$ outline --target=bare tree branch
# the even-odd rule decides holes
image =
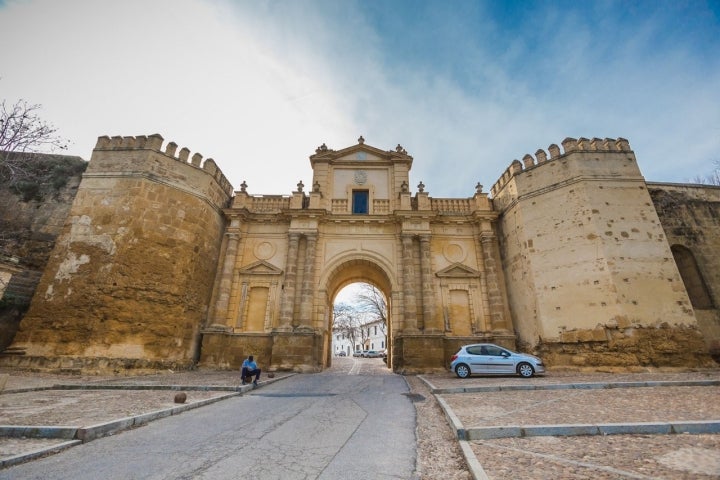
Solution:
[[[714,169],[710,174],[705,176],[699,175],[694,176],[689,182],[691,183],[709,185],[720,186],[720,159],[713,161]]]
[[[24,100],[20,100],[12,105],[8,105],[7,100],[1,100],[0,105],[0,181],[6,181],[13,184],[27,176],[26,161],[28,153],[48,152],[67,149],[67,141],[56,134],[57,130],[53,125],[43,120],[37,113],[42,107],[37,104],[30,104]]]
[[[387,305],[383,295],[375,286],[368,284],[363,284],[356,298],[358,307],[362,312],[367,314],[375,321],[381,321],[380,325],[383,333],[386,331],[387,319]]]

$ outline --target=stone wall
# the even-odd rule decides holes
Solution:
[[[555,145],[551,145],[549,160],[543,151],[523,159],[524,164],[515,161],[494,188],[495,204],[501,211],[501,245],[513,319],[521,348],[542,353],[549,365],[598,366],[680,366],[701,365],[709,362],[693,310],[657,214],[627,141],[606,139],[567,139],[563,141],[564,153]]]
[[[175,157],[176,144],[171,143],[161,152],[162,137],[155,135],[148,137],[100,137],[62,232],[56,244],[29,311],[21,324],[13,347],[25,349],[25,356],[16,358],[17,363],[90,367],[92,363],[110,368],[133,366],[145,368],[170,367],[179,368],[191,366],[199,353],[199,329],[206,315],[218,258],[224,222],[221,209],[228,206],[232,188],[210,158],[201,165],[202,157],[198,153],[188,162],[189,151],[185,148]]]
[[[28,306],[57,239],[62,229],[75,196],[87,163],[79,157],[47,154],[23,154],[26,176],[18,187],[7,180],[0,183],[0,299],[0,353],[13,342],[21,318]]]
[[[716,358],[720,358],[720,277],[720,186],[686,185],[650,183],[648,188],[668,240],[688,290],[698,322],[698,326],[710,351]]]

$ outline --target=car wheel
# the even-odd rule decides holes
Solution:
[[[469,367],[465,364],[458,364],[455,369],[455,372],[458,377],[463,379],[469,377],[470,375],[470,371]]]
[[[523,362],[518,365],[517,369],[517,373],[521,376],[527,378],[531,378],[534,374],[534,370],[532,366],[528,363]]]

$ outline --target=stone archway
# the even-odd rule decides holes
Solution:
[[[354,257],[345,259],[328,268],[320,283],[320,293],[326,305],[326,311],[333,312],[333,304],[338,293],[348,285],[359,282],[371,284],[383,294],[387,303],[387,365],[392,369],[393,361],[392,349],[393,335],[393,283],[387,270],[378,262],[366,257]],[[332,361],[331,343],[332,339],[332,312],[327,317],[327,334],[324,339],[323,357],[322,362],[324,367],[328,367]]]

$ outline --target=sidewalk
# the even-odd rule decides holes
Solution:
[[[450,425],[456,432],[474,479],[511,478],[598,479],[643,478],[718,479],[720,475],[720,369],[694,372],[666,372],[622,374],[550,372],[545,376],[524,379],[517,377],[477,377],[461,380],[449,373],[423,376],[444,409]]]
[[[0,468],[19,463],[129,428],[135,427],[166,416],[174,415],[253,390],[253,385],[240,386],[240,374],[235,371],[220,372],[216,371],[171,372],[135,377],[60,375],[26,372],[9,369],[0,372],[10,375],[0,396]],[[256,389],[294,374],[286,373],[271,379],[263,376]],[[181,392],[186,394],[185,403],[175,403],[175,395]]]

